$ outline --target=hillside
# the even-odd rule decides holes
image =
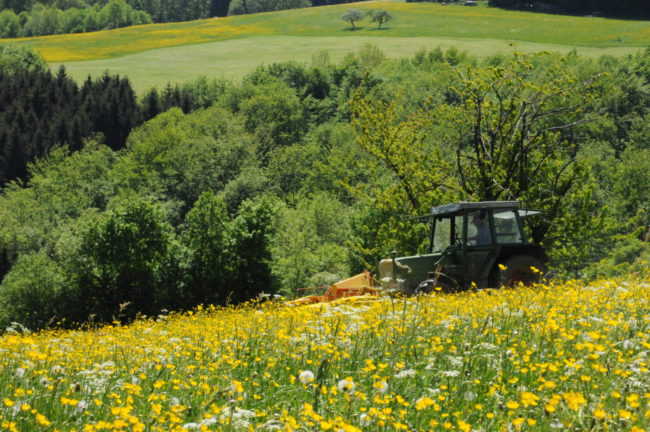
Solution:
[[[71,79],[45,71],[26,71],[0,79],[6,100],[5,149],[15,158],[2,160],[7,177],[23,175],[25,181],[9,182],[0,196],[0,329],[16,321],[35,329],[64,318],[66,323],[111,322],[115,315],[126,321],[140,314],[155,315],[161,310],[188,310],[200,304],[235,304],[266,292],[298,296],[302,287],[328,285],[365,269],[372,270],[393,250],[402,257],[425,252],[431,243],[426,225],[404,222],[405,217],[427,214],[432,206],[459,201],[519,200],[524,208],[543,210],[543,217],[529,219],[529,239],[545,246],[553,274],[585,278],[620,276],[647,270],[650,254],[649,231],[650,133],[650,49],[633,56],[590,59],[575,55],[546,54],[498,56],[481,61],[453,50],[433,49],[403,61],[383,61],[377,50],[367,49],[342,63],[316,67],[289,63],[258,68],[239,83],[208,79],[147,94],[139,101],[125,82],[107,77],[76,89]],[[16,172],[17,162],[47,155]],[[59,147],[61,132],[69,132],[69,147]],[[495,153],[509,157],[489,158],[487,141]],[[412,280],[407,288],[412,291],[420,281]]]
[[[628,54],[650,44],[650,26],[647,21],[633,21],[540,14],[479,7],[386,1],[377,1],[353,5],[366,11],[380,8],[388,10],[395,18],[380,32],[368,17],[359,24],[359,30],[352,32],[340,17],[351,5],[330,6],[169,24],[154,24],[86,34],[52,36],[11,41],[36,49],[55,67],[64,62],[73,76],[81,79],[89,73],[97,74],[106,70],[129,75],[139,90],[155,85],[192,79],[199,75],[222,75],[238,78],[259,64],[288,60],[309,61],[315,52],[326,50],[334,62],[368,42],[373,42],[391,56],[409,55],[422,48],[457,46],[479,56],[513,51],[513,43],[519,51],[537,51],[544,49],[566,52],[574,49],[585,55]]]
[[[601,281],[589,285],[573,282],[555,285],[403,299],[365,299],[323,306],[289,308],[277,302],[238,308],[196,310],[184,315],[160,316],[125,326],[109,326],[87,331],[52,331],[36,334],[9,333],[0,338],[3,360],[0,364],[1,415],[5,429],[38,430],[51,429],[160,431],[203,430],[342,430],[354,432],[364,430],[506,430],[546,431],[554,429],[643,431],[647,426],[648,380],[648,281]]]

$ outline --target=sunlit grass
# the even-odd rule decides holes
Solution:
[[[391,58],[410,56],[420,49],[448,48],[452,46],[479,58],[499,53],[508,53],[516,49],[521,52],[554,51],[565,53],[574,50],[584,56],[625,55],[637,52],[650,44],[650,22],[540,14],[502,10],[485,7],[470,7],[429,3],[406,3],[399,1],[376,1],[341,5],[178,23],[145,25],[85,34],[61,35],[6,41],[33,48],[40,52],[55,71],[64,62],[71,76],[81,83],[89,75],[98,76],[107,71],[129,77],[138,93],[153,87],[162,88],[169,83],[180,83],[193,80],[202,75],[223,77],[238,80],[259,65],[287,61],[310,62],[313,55],[325,50],[334,63],[368,43],[376,44]],[[350,6],[367,10],[382,8],[389,11],[396,19],[387,23],[380,32],[368,18],[358,24],[359,28],[356,32],[339,18]]]
[[[351,36],[390,37],[415,37],[492,39],[573,46],[603,47],[643,47],[650,44],[650,24],[646,21],[634,21],[541,14],[502,10],[484,7],[469,7],[428,3],[411,3],[377,1],[354,4],[354,6],[366,10],[381,8],[388,10],[396,18],[380,31],[367,19],[360,23],[360,29],[353,32],[339,18],[351,5],[340,5],[178,23],[145,25],[85,34],[52,36],[15,40],[13,42],[32,47],[40,52],[48,62],[60,62],[112,58],[152,49],[227,40],[240,37],[279,36],[324,36],[347,37]]]
[[[239,38],[222,41],[151,50],[112,59],[69,62],[65,64],[67,72],[80,83],[89,75],[99,76],[106,71],[128,77],[137,92],[141,93],[152,87],[164,88],[168,83],[180,83],[193,80],[200,76],[220,76],[237,81],[260,65],[288,61],[310,64],[315,53],[326,52],[332,64],[340,62],[346,55],[358,52],[365,44],[376,44],[388,58],[411,57],[420,49],[432,50],[438,47],[444,50],[454,47],[480,59],[498,52],[508,53],[514,50],[521,52],[538,52],[544,50],[568,53],[575,47],[524,42],[513,45],[507,41],[490,39],[465,39],[414,37],[386,37],[379,39],[369,36],[341,37],[268,36],[264,37]],[[638,53],[638,48],[602,48],[584,47],[579,50],[581,55],[593,57],[608,54],[615,55]],[[51,69],[57,70],[60,63],[51,63]]]
[[[6,430],[200,430],[457,430],[607,430],[644,431],[650,422],[648,365],[650,281],[624,282],[603,281],[587,285],[577,282],[506,290],[401,299],[366,299],[323,306],[289,307],[277,303],[239,308],[200,310],[183,315],[162,316],[125,326],[109,326],[90,331],[52,331],[36,334],[7,333],[0,340],[0,426]]]

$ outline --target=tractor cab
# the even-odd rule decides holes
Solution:
[[[545,269],[546,256],[542,247],[528,241],[524,226],[525,217],[541,212],[521,209],[518,201],[489,201],[485,202],[460,202],[434,207],[428,215],[412,219],[430,223],[429,246],[424,254],[404,257],[393,257],[381,260],[379,264],[380,279],[384,288],[405,293],[428,292],[433,290],[454,291],[475,287],[488,287],[509,286],[521,283],[528,284],[539,280]]]

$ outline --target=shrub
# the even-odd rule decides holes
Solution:
[[[277,283],[271,271],[271,239],[274,231],[275,221],[275,210],[269,201],[264,198],[255,202],[246,200],[242,205],[236,218],[232,223],[231,229],[233,246],[234,270],[228,277],[228,286],[232,293],[232,300],[236,303],[248,300],[255,297],[261,293],[275,293],[277,289]]]
[[[217,197],[213,192],[208,191],[203,193],[186,216],[186,227],[183,238],[188,250],[189,260],[189,286],[192,290],[188,293],[187,300],[191,303],[198,304],[203,303],[210,304],[224,302],[228,296],[226,278],[233,270],[232,237],[225,202]]]
[[[175,290],[174,286],[162,276],[171,264],[170,251],[173,233],[171,227],[164,219],[160,211],[150,203],[137,201],[128,203],[101,215],[89,223],[82,233],[78,255],[74,261],[75,267],[71,270],[81,293],[82,318],[93,315],[100,321],[109,321],[116,318],[127,319],[138,313],[151,314],[166,306],[167,290]]]
[[[44,253],[39,252],[21,256],[4,279],[0,289],[0,326],[5,327],[12,322],[19,322],[31,329],[43,327],[63,318],[66,304],[65,279],[63,272],[59,265]]]

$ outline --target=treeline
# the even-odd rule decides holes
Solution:
[[[0,12],[0,37],[5,38],[25,37],[69,33],[80,33],[135,25],[152,23],[152,19],[148,13],[134,8],[122,0],[111,0],[102,7],[99,3],[89,6],[80,1],[77,7],[72,7],[65,9],[60,9],[55,6],[47,6],[37,2],[28,12],[24,11],[17,14],[11,9],[6,9]]]
[[[148,92],[138,104],[156,113],[166,92],[188,112],[175,107],[131,129],[124,148],[112,150],[100,135],[88,138],[78,152],[59,146],[30,166],[26,180],[7,183],[0,194],[0,265],[4,276],[0,289],[0,325],[15,321],[34,327],[95,320],[130,319],[138,313],[153,314],[163,308],[189,308],[200,303],[228,304],[265,294],[295,295],[301,287],[327,285],[365,269],[376,270],[376,263],[394,249],[399,255],[417,253],[427,244],[426,227],[403,221],[404,217],[425,214],[432,206],[458,200],[520,199],[524,206],[545,211],[532,225],[530,234],[547,247],[554,277],[590,277],[649,272],[650,175],[650,50],[629,57],[590,59],[552,54],[493,56],[480,61],[454,49],[423,50],[410,59],[386,60],[378,47],[369,46],[333,66],[322,52],[310,67],[288,62],[260,67],[237,84],[222,80],[201,79],[182,88]]]
[[[594,14],[598,15],[631,18],[646,18],[650,17],[650,8],[646,0],[530,0],[526,1],[516,0],[489,0],[489,5],[497,7],[517,9],[529,9],[545,12],[584,15],[590,15]]]
[[[309,0],[90,0],[19,0],[0,0],[0,38],[13,38],[68,33],[78,33],[109,29],[141,24],[185,21],[215,17],[222,17],[234,14],[245,14],[332,4],[345,3],[340,0]]]
[[[4,183],[9,180],[25,177],[28,163],[44,155],[57,144],[66,143],[72,151],[81,149],[83,139],[95,133],[103,133],[106,144],[113,148],[122,147],[132,127],[138,120],[138,108],[128,80],[106,75],[98,80],[87,80],[80,89],[61,69],[56,75],[48,71],[21,71],[10,75],[0,71],[0,181]]]

